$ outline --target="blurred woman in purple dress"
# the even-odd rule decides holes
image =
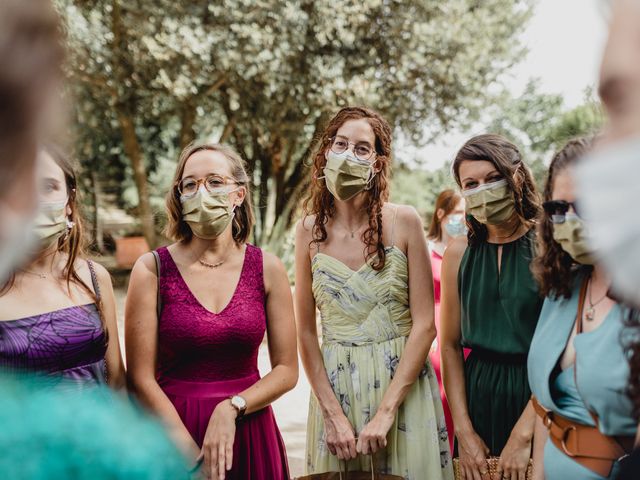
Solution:
[[[229,147],[217,144],[189,145],[182,153],[176,170],[173,186],[167,197],[168,222],[167,234],[176,242],[141,257],[132,270],[126,309],[126,342],[129,379],[140,399],[164,420],[176,441],[192,459],[204,458],[203,473],[209,478],[240,480],[280,480],[289,478],[285,448],[269,404],[296,385],[298,371],[295,328],[291,292],[285,268],[279,259],[248,243],[253,224],[249,180],[240,156]],[[261,379],[257,367],[258,348],[267,332],[272,371]]]
[[[0,369],[11,372],[38,372],[54,382],[66,380],[81,387],[107,383],[116,389],[124,386],[125,374],[118,341],[115,302],[110,276],[103,267],[83,257],[83,232],[77,197],[77,185],[74,170],[66,157],[53,146],[40,153],[40,166],[38,175],[39,211],[34,224],[36,236],[31,263],[13,274],[0,290]]]

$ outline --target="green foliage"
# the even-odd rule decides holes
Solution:
[[[604,114],[599,103],[594,97],[591,90],[586,90],[584,103],[567,111],[561,95],[540,93],[540,81],[533,79],[528,84],[519,99],[506,95],[496,105],[491,113],[492,118],[487,130],[502,134],[519,145],[536,179],[538,186],[542,189],[546,176],[548,161],[556,150],[560,148],[570,139],[575,137],[596,134],[604,123]]]
[[[407,204],[415,207],[420,214],[426,226],[430,221],[434,208],[435,202],[438,196],[443,190],[452,188],[457,189],[457,187],[450,171],[450,165],[448,164],[436,170],[431,171],[425,170],[411,169],[403,165],[394,169],[392,180],[391,193],[391,202],[402,204]]]
[[[399,131],[419,144],[451,128],[470,125],[489,103],[487,88],[524,53],[517,37],[531,13],[532,0],[487,0],[417,1],[371,0],[355,2],[261,0],[190,1],[144,0],[129,2],[114,0],[56,0],[67,23],[70,58],[68,74],[80,104],[75,109],[77,135],[87,159],[99,165],[105,151],[121,153],[130,169],[121,169],[120,200],[144,217],[158,202],[172,172],[170,166],[180,148],[193,139],[210,139],[232,143],[245,159],[254,182],[257,219],[255,242],[280,252],[281,238],[298,214],[298,205],[309,179],[308,162],[327,118],[340,106],[363,103],[381,111]]]

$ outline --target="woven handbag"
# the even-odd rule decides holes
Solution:
[[[312,474],[299,477],[295,480],[403,480],[404,477],[397,475],[376,473],[374,470],[374,465],[373,456],[370,456],[371,464],[371,471],[349,471],[348,468],[347,462],[340,462],[343,468],[338,472],[328,472]]]
[[[499,460],[499,457],[490,457],[486,459],[487,463],[487,473],[492,476],[497,472],[497,468]],[[454,480],[461,480],[461,476],[459,462],[459,458],[454,458],[453,462]],[[526,473],[526,480],[532,480],[532,461],[530,458]],[[485,474],[485,478],[488,478]]]

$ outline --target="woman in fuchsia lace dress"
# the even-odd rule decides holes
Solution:
[[[140,398],[164,420],[177,442],[194,461],[203,460],[203,472],[208,478],[242,480],[276,480],[289,478],[285,448],[269,404],[296,384],[298,371],[292,301],[288,279],[282,263],[275,257],[246,242],[251,230],[253,219],[248,179],[241,159],[229,146],[213,145],[189,145],[181,155],[176,172],[174,186],[167,197],[168,221],[167,235],[177,242],[141,257],[132,271],[126,310],[126,342],[130,381]],[[258,373],[257,355],[266,331],[273,370],[262,379]]]

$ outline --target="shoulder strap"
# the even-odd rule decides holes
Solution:
[[[391,245],[392,247],[395,246],[395,231],[397,215],[398,206],[396,206],[394,212],[392,227],[391,236]]]
[[[156,311],[158,320],[160,319],[162,311],[162,301],[160,289],[161,264],[159,253],[156,250],[152,250],[152,254],[153,254],[156,266],[157,286],[157,300]]]
[[[97,281],[97,276],[96,274],[94,265],[92,261],[87,259],[87,262],[91,277],[91,279],[96,298],[99,302],[101,299],[101,294],[98,279]]]

